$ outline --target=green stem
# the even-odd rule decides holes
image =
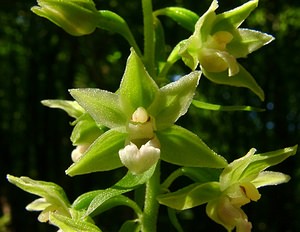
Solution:
[[[144,25],[144,60],[147,70],[152,77],[155,77],[155,53],[154,34],[154,28],[153,17],[152,12],[153,14],[152,4],[152,0],[142,0],[143,15]]]
[[[146,184],[145,197],[143,216],[141,220],[141,231],[144,232],[156,232],[157,222],[157,217],[159,208],[159,204],[157,200],[156,199],[157,196],[160,192],[160,164],[158,161],[156,168],[156,169],[153,175],[148,181]]]

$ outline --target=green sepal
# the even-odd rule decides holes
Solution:
[[[198,136],[191,132],[179,126],[174,125],[164,130],[160,131],[158,130],[156,134],[161,144],[161,159],[167,162],[172,163],[177,165],[193,167],[203,167],[222,168],[226,166],[227,162],[224,157],[217,154],[206,145]]]
[[[128,120],[130,119],[132,114],[138,107],[142,107],[147,109],[153,101],[159,89],[155,82],[149,75],[145,69],[143,64],[141,60],[134,50],[131,48],[131,53],[127,61],[126,68],[121,82],[119,91],[121,104],[125,113],[125,114],[129,116]]]
[[[101,232],[101,230],[95,225],[94,224],[87,221],[83,220],[80,218],[75,219],[58,214],[52,213],[49,214],[49,219],[51,222],[51,224],[53,224],[58,227],[64,232],[72,232],[76,231],[85,232]]]
[[[101,210],[100,206],[101,207],[103,203],[110,199],[114,197],[130,191],[137,188],[148,181],[151,177],[153,174],[156,167],[156,165],[153,165],[150,169],[141,174],[135,175],[130,172],[127,173],[121,180],[111,187],[104,190],[98,190],[98,194],[92,200],[86,212],[86,216],[91,214],[96,210]],[[79,197],[75,202],[86,202],[88,201],[84,200],[85,196],[87,196],[89,200],[90,199],[90,195],[86,195],[85,194]]]
[[[124,147],[126,135],[115,130],[109,130],[103,134],[96,140],[94,142],[77,162],[73,163],[66,171],[66,174],[72,176],[100,171],[105,171],[114,169],[123,166],[119,158],[118,151]]]
[[[186,113],[190,105],[195,92],[195,90],[198,85],[201,76],[201,72],[197,71],[181,77],[178,81],[172,82],[167,85],[162,87],[160,91],[155,100],[149,109],[149,113],[156,118],[155,124],[158,130],[170,126],[176,122],[178,118]]]
[[[129,27],[127,23],[122,17],[115,13],[111,11],[107,10],[99,10],[98,13],[98,22],[97,27],[111,32],[117,33],[124,37],[140,56],[141,53],[139,47],[138,47]]]
[[[249,72],[240,65],[239,66],[239,72],[235,75],[231,77],[228,76],[228,71],[220,72],[217,73],[209,72],[202,68],[203,74],[210,80],[215,83],[220,84],[228,85],[238,87],[244,87],[249,89],[259,97],[262,102],[264,99],[264,92],[260,86],[258,85],[256,81]]]
[[[225,30],[229,30],[232,28],[238,28],[243,22],[258,5],[258,0],[251,0],[240,6],[233,9],[229,11],[227,11],[217,15],[214,24],[213,28],[213,32]]]
[[[218,198],[221,194],[220,187],[218,182],[209,182],[200,184],[198,183],[192,184],[179,190],[175,192],[164,194],[158,196],[157,199],[159,203],[178,210],[183,210],[195,207],[201,205]]]
[[[69,90],[70,93],[75,100],[90,114],[97,124],[103,125],[110,128],[121,127],[125,124],[126,120],[122,111],[121,112],[121,107],[118,95],[104,90],[91,88],[84,88],[80,89],[73,89]]]
[[[251,149],[248,154],[241,158],[234,161],[227,166],[224,170],[220,176],[221,189],[225,189],[233,183],[242,182],[246,182],[254,180],[258,176],[260,172],[270,167],[282,162],[290,156],[296,154],[297,149],[297,145],[274,151],[260,154],[254,154],[256,149]]]
[[[188,30],[193,32],[195,27],[195,25],[199,17],[197,14],[192,11],[185,8],[179,7],[167,7],[155,11],[154,14],[155,16],[162,15],[168,16],[170,18],[176,22],[181,26]]]
[[[50,99],[52,100],[42,100],[41,103],[45,106],[49,107],[50,108],[55,108],[64,110],[68,115],[74,118],[78,118],[79,117],[85,112],[83,108],[75,101],[63,100],[54,100]]]
[[[127,220],[127,221],[123,223],[122,227],[120,228],[119,232],[138,232],[140,231],[140,227],[141,227],[139,223],[135,220]]]
[[[249,106],[239,105],[241,106],[227,106],[215,104],[205,102],[197,100],[193,100],[192,103],[192,105],[196,107],[196,108],[208,110],[219,111],[251,111],[260,112],[265,111],[265,109]]]
[[[16,177],[8,174],[7,177],[8,181],[13,184],[25,191],[43,198],[49,203],[52,205],[54,205],[62,208],[66,211],[68,211],[68,206],[69,208],[70,204],[64,191],[60,186],[54,183],[50,182],[40,181],[34,180],[28,177],[23,176],[21,177]]]
[[[266,33],[260,32],[255,30],[245,29],[239,29],[235,31],[233,35],[233,39],[226,47],[230,54],[231,54],[237,58],[243,57],[247,57],[247,55],[253,52],[266,45],[274,40],[274,37]]]
[[[288,182],[290,180],[290,176],[279,172],[265,171],[261,172],[260,172],[258,176],[252,181],[252,184],[257,188],[270,185],[276,185]]]
[[[221,169],[207,168],[188,167],[182,167],[181,169],[183,174],[199,184],[202,183],[217,181],[219,180],[219,177],[222,171]]]
[[[105,132],[105,128],[97,126],[96,122],[94,120],[88,113],[83,113],[75,122],[71,123],[75,125],[70,138],[73,144],[73,145],[90,144],[94,141],[102,134]]]

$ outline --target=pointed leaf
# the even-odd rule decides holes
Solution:
[[[208,147],[198,136],[191,132],[179,126],[175,125],[164,130],[157,132],[157,136],[161,144],[161,159],[167,162],[172,163],[178,165],[194,167],[206,167],[221,168],[227,166],[227,161],[221,156],[217,154]]]
[[[83,89],[70,89],[70,93],[74,98],[93,118],[98,124],[106,126],[110,128],[120,127],[125,125],[126,119],[122,111],[121,110],[121,106],[119,101],[119,97],[117,94],[102,90],[98,89],[85,88]]]
[[[290,180],[290,176],[279,172],[265,171],[261,172],[259,174],[252,182],[256,188],[257,188],[269,185],[276,185],[288,182]]]
[[[239,67],[239,71],[236,75],[229,77],[227,71],[217,73],[209,72],[202,68],[203,74],[210,80],[215,83],[220,84],[228,85],[238,87],[244,87],[249,89],[254,93],[263,101],[264,99],[264,93],[260,86],[257,83],[250,73],[245,70],[240,64]]]
[[[50,219],[49,219],[51,223],[58,227],[64,232],[73,232],[77,231],[84,232],[101,232],[101,230],[95,225],[89,222],[85,221],[81,219],[73,219],[59,214],[51,213],[50,214]]]
[[[226,47],[231,54],[237,58],[244,57],[245,57],[249,54],[268,44],[274,40],[274,37],[268,34],[253,30],[247,29],[238,29],[234,35],[233,39]]]
[[[160,93],[153,103],[149,109],[149,113],[155,117],[156,121],[156,125],[157,129],[160,129],[172,125],[178,118],[186,113],[190,105],[200,78],[201,72],[196,71],[189,74],[180,78],[180,79],[165,86],[160,89]]]
[[[85,112],[83,108],[75,101],[63,100],[42,100],[41,103],[46,106],[51,108],[55,108],[64,110],[70,116],[74,118],[78,118],[79,117]]]
[[[131,53],[128,59],[125,72],[122,79],[119,90],[120,98],[123,109],[126,113],[129,118],[130,119],[133,112],[139,107],[143,107],[147,109],[153,101],[159,89],[154,80],[150,77],[145,68],[142,62],[136,53],[131,49]]]
[[[109,130],[98,138],[89,148],[78,161],[72,164],[66,171],[67,174],[71,176],[90,173],[100,171],[105,171],[114,169],[123,166],[119,158],[118,151],[124,147],[126,135],[117,131],[113,130]]]
[[[198,184],[198,183],[190,185],[175,192],[159,195],[157,199],[158,199],[159,203],[178,210],[183,210],[195,207],[208,202],[217,198],[221,195],[220,187],[218,182],[207,182],[209,183]]]
[[[242,106],[222,106],[224,105],[213,104],[197,100],[193,100],[191,104],[198,108],[207,110],[222,111],[252,111],[261,112],[266,110],[264,109],[254,107],[241,105]]]
[[[107,189],[103,190],[99,190],[98,194],[91,202],[87,210],[86,215],[88,215],[92,213],[100,207],[103,203],[112,198],[135,189],[149,180],[153,174],[156,167],[156,165],[155,165],[142,174],[134,175],[130,172],[118,182],[113,186]],[[83,199],[82,197],[81,202]]]
[[[184,175],[189,177],[190,178],[194,181],[198,183],[202,183],[209,182],[218,181],[222,170],[218,169],[208,168],[188,167],[182,167],[181,169]]]
[[[194,31],[195,25],[199,17],[197,14],[192,11],[189,10],[181,7],[168,7],[154,11],[154,15],[158,16],[159,15],[164,15],[169,17],[183,27],[188,30],[192,32]]]

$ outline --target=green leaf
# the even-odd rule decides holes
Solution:
[[[159,195],[157,199],[158,199],[159,203],[178,210],[183,210],[195,207],[206,203],[217,198],[221,195],[220,187],[218,182],[210,182],[206,183],[200,184],[197,183],[190,185],[179,190],[175,192]]]
[[[99,190],[98,194],[91,202],[87,210],[86,215],[88,215],[92,213],[96,210],[102,210],[98,208],[100,208],[104,202],[114,197],[130,191],[137,188],[141,185],[145,183],[150,179],[153,174],[156,167],[156,165],[153,165],[150,169],[143,173],[142,174],[134,175],[130,172],[118,182],[113,186],[107,189],[103,190]],[[84,201],[82,196],[80,201]],[[90,199],[89,195],[86,196]]]
[[[41,103],[46,106],[51,108],[55,108],[64,110],[70,116],[74,118],[78,118],[79,117],[85,112],[83,108],[75,101],[63,100],[42,100]]]
[[[222,30],[227,30],[233,27],[238,28],[242,23],[258,5],[258,0],[251,0],[253,1],[249,1],[242,5],[236,8],[231,10],[217,15],[216,18],[215,24],[213,30],[214,32]]]
[[[97,27],[102,29],[116,33],[118,33],[126,39],[139,55],[141,55],[140,49],[139,48],[135,40],[127,23],[122,17],[115,13],[111,11],[107,10],[102,10],[98,11],[98,22]]]
[[[129,220],[125,222],[120,229],[119,232],[139,232],[140,230],[140,224],[136,222],[138,221],[135,220]]]
[[[228,85],[238,87],[244,87],[249,89],[254,93],[263,101],[264,99],[264,93],[260,86],[257,83],[250,73],[245,70],[240,64],[239,67],[239,71],[236,75],[229,77],[228,74],[227,69],[226,71],[217,73],[209,72],[202,68],[203,74],[210,80],[215,83],[220,84]]]
[[[252,182],[256,188],[257,188],[269,185],[276,185],[288,182],[290,180],[290,176],[279,172],[265,171],[261,172],[259,174]]]
[[[189,10],[181,7],[165,7],[167,8],[160,9],[155,11],[154,14],[156,16],[160,15],[164,15],[169,17],[176,22],[181,26],[188,30],[192,32],[194,31],[195,25],[199,17],[197,14],[192,11]]]
[[[39,181],[31,179],[32,178],[21,176],[23,177],[16,177],[11,175],[7,175],[7,178],[9,182],[15,185],[25,191],[38,196],[45,198],[48,203],[61,207],[68,212],[68,208],[70,204],[64,191],[61,187],[56,184],[51,182]]]
[[[195,90],[200,80],[201,72],[196,71],[182,77],[178,80],[167,85],[161,88],[158,96],[153,103],[149,109],[149,113],[155,117],[156,121],[156,125],[157,129],[161,129],[172,125],[178,118],[186,113],[190,105],[195,92]]]
[[[233,37],[233,39],[226,47],[229,52],[230,53],[237,58],[241,57],[245,57],[249,54],[257,50],[263,46],[268,44],[274,40],[274,37],[268,34],[253,30],[247,29],[237,29]]]
[[[238,159],[229,164],[224,170],[220,176],[221,190],[225,189],[229,186],[234,183],[241,182],[246,182],[251,181],[258,177],[259,173],[270,167],[282,162],[290,156],[296,154],[297,148],[297,144],[296,146],[290,147],[285,148],[270,152],[259,154],[254,155],[256,149],[251,149],[245,156]]]
[[[89,222],[83,220],[79,218],[80,219],[73,219],[59,214],[51,213],[50,214],[50,219],[49,219],[51,223],[58,227],[64,232],[73,232],[77,231],[84,232],[101,232],[101,230],[95,225]]]
[[[193,100],[191,104],[198,108],[207,110],[222,111],[252,111],[261,112],[266,110],[264,109],[254,107],[241,105],[242,106],[226,106],[204,102],[197,100]]]
[[[105,171],[114,169],[123,166],[119,158],[118,151],[124,147],[126,135],[117,131],[113,130],[109,130],[99,137],[89,148],[79,160],[71,165],[66,171],[67,174],[71,176],[90,173],[100,171]]]
[[[132,49],[126,65],[126,69],[123,76],[120,86],[119,92],[120,96],[120,100],[124,111],[125,111],[127,116],[129,117],[128,120],[130,119],[133,112],[139,107],[143,107],[147,109],[153,101],[159,89],[154,80],[150,77],[145,68],[142,62],[138,56],[133,49]]]
[[[179,126],[173,126],[161,131],[157,131],[157,136],[161,144],[161,159],[167,162],[172,163],[178,165],[194,167],[206,167],[221,168],[226,166],[227,162],[224,157],[217,154],[208,147],[198,136],[191,132]]]
[[[121,127],[125,125],[126,119],[123,112],[121,110],[121,106],[119,101],[119,97],[117,94],[109,92],[104,90],[88,88],[82,89],[73,89],[69,90],[71,95],[92,117],[98,124],[103,125],[110,128]]]

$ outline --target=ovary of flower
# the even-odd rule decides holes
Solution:
[[[220,72],[224,71],[228,69],[229,76],[233,76],[239,72],[239,67],[235,57],[230,54],[226,51],[226,47],[228,43],[230,43],[233,38],[232,34],[228,32],[224,31],[220,31],[208,37],[207,41],[205,41],[202,47],[199,51],[198,58],[201,65],[205,69],[210,72]]]
[[[71,156],[73,162],[77,162],[87,149],[88,149],[89,145],[79,145],[72,151]]]
[[[133,143],[132,142],[123,149],[119,150],[119,156],[122,163],[134,174],[139,174],[144,172],[154,165],[159,159],[160,157],[160,153],[159,144],[158,140],[155,138],[151,140],[150,140],[139,148]]]

